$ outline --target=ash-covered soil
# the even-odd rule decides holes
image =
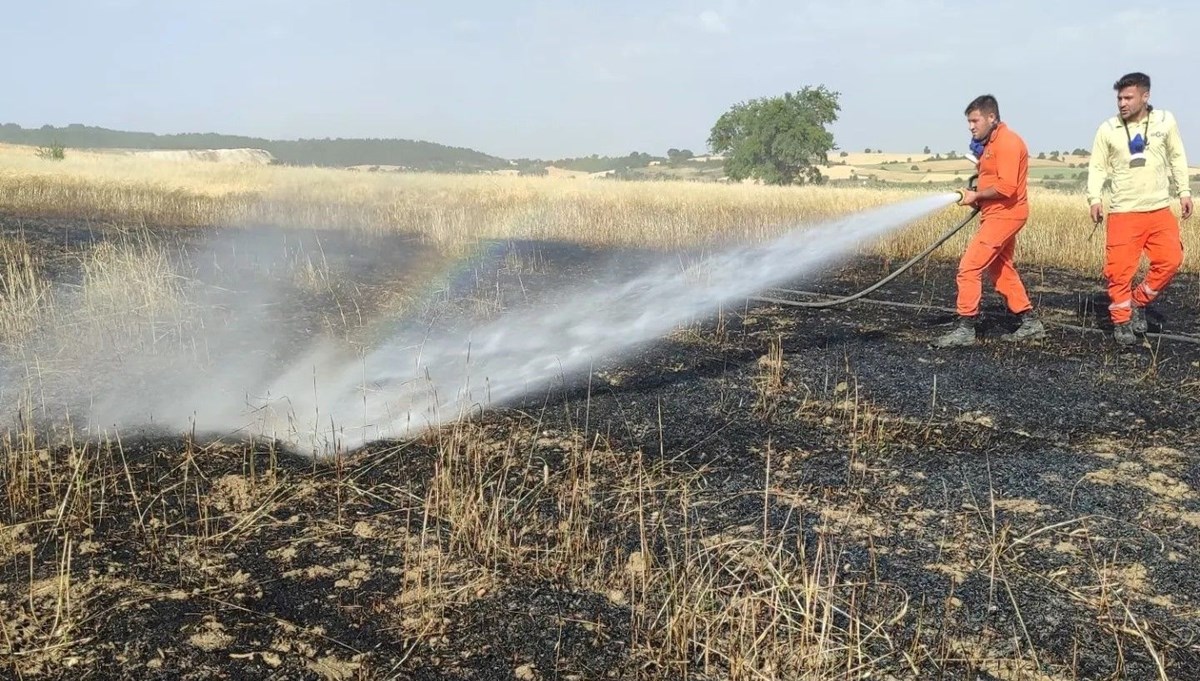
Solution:
[[[5,517],[0,533],[0,669],[13,678],[358,679],[834,678],[919,679],[1200,679],[1200,464],[1200,345],[1168,341],[1120,351],[1106,334],[1052,328],[1044,342],[1014,346],[997,338],[1012,322],[989,293],[987,326],[976,348],[934,351],[926,343],[954,320],[947,312],[859,304],[821,311],[743,302],[519,402],[416,441],[378,443],[330,462],[311,462],[269,445],[136,437],[68,445],[14,441],[3,453]],[[558,244],[517,244],[476,269],[473,284],[440,300],[461,310],[479,290],[498,290],[501,307],[536,303],[540,294],[649,260],[647,254],[602,252]],[[1025,268],[1025,278],[1046,320],[1103,328],[1103,284],[1098,276]],[[921,265],[873,297],[943,306],[953,305],[953,263]],[[1181,275],[1156,307],[1155,329],[1200,336],[1200,281]],[[886,271],[879,261],[863,258],[804,276],[790,287],[844,293],[866,286]],[[371,276],[384,283],[405,268],[375,258]]]

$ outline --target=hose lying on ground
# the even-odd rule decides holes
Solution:
[[[829,300],[811,301],[791,301],[791,305],[808,308],[826,308],[849,303],[871,293],[885,285],[928,256],[935,250],[952,237],[973,220],[981,210],[976,205],[968,216],[941,236],[925,249],[912,258],[886,277],[880,280],[871,286],[854,294]],[[972,175],[968,181],[968,188],[974,190],[977,182],[977,175]]]
[[[864,304],[911,309],[937,311],[955,314],[956,308],[927,304],[865,298],[857,302]],[[1144,336],[1151,339],[1158,339],[1200,345],[1200,337],[1180,334],[1147,331]],[[750,296],[748,300],[778,305],[798,307],[814,307],[813,303],[785,298],[766,296]],[[1050,319],[1045,321],[1046,327],[1054,327],[1088,333],[1108,333],[1104,328],[1085,326]],[[809,291],[777,288],[767,290],[786,295],[812,297],[819,297],[825,294]]]

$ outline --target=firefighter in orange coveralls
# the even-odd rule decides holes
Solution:
[[[1144,309],[1167,287],[1182,263],[1183,254],[1179,222],[1171,210],[1171,184],[1180,201],[1182,219],[1189,219],[1193,210],[1186,156],[1175,119],[1169,112],[1149,106],[1150,78],[1143,73],[1129,73],[1113,84],[1117,95],[1118,115],[1103,122],[1096,132],[1089,167],[1087,192],[1092,220],[1097,226],[1103,219],[1102,189],[1107,180],[1110,186],[1104,275],[1108,286],[1110,317],[1114,324],[1114,341],[1125,346],[1137,343],[1137,335],[1148,331]],[[1149,255],[1150,267],[1146,277],[1136,288],[1132,286],[1143,250]]]
[[[973,345],[976,340],[976,327],[982,295],[982,278],[985,271],[993,281],[996,291],[1003,297],[1010,312],[1020,316],[1021,322],[1015,332],[1002,336],[1003,340],[1017,341],[1043,338],[1045,334],[1044,326],[1038,319],[1021,280],[1013,264],[1013,256],[1017,235],[1027,222],[1029,212],[1027,195],[1028,151],[1024,140],[1000,120],[998,103],[992,95],[983,95],[972,101],[964,111],[972,137],[971,148],[978,161],[978,190],[962,190],[961,205],[978,205],[980,209],[980,227],[961,257],[957,277],[957,312],[960,320],[953,330],[935,340],[932,345],[938,348]]]

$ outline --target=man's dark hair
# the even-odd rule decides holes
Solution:
[[[1151,81],[1149,76],[1143,73],[1137,72],[1133,72],[1123,76],[1114,83],[1114,91],[1119,91],[1129,87],[1137,87],[1144,91],[1150,90],[1151,85]]]
[[[964,111],[964,115],[970,115],[971,112],[976,110],[985,115],[990,114],[994,114],[997,120],[1000,120],[1000,115],[998,103],[994,96],[987,94],[978,97],[971,101]]]

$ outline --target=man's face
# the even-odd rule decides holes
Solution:
[[[967,123],[973,139],[980,141],[984,140],[992,131],[996,123],[996,115],[991,113],[985,114],[977,109],[971,111],[967,116]]]
[[[1117,91],[1117,101],[1119,113],[1122,119],[1127,120],[1133,119],[1141,115],[1147,105],[1149,97],[1149,90],[1143,90],[1137,86],[1130,86]]]

